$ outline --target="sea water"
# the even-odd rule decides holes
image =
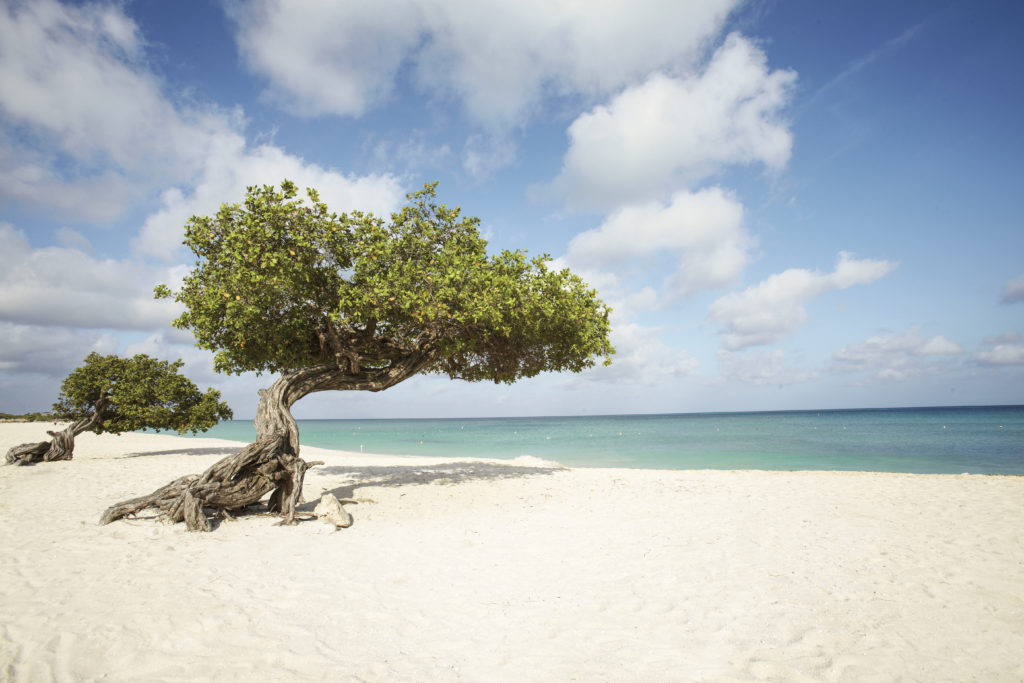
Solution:
[[[508,459],[528,455],[576,467],[609,467],[679,469],[844,470],[920,473],[1024,474],[1024,406],[968,407],[560,417],[443,419],[368,419],[298,420],[302,445],[379,454],[473,457]],[[248,442],[256,437],[252,422],[234,419],[198,435]]]

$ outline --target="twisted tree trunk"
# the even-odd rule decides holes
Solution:
[[[425,354],[415,354],[387,367],[353,372],[328,363],[285,373],[269,389],[260,390],[260,399],[254,423],[257,433],[257,440],[236,453],[217,462],[201,475],[191,475],[177,479],[148,495],[124,501],[106,509],[99,524],[106,524],[151,507],[160,508],[172,522],[185,522],[189,530],[209,531],[211,527],[203,508],[212,508],[228,512],[240,510],[257,502],[270,492],[269,511],[279,512],[283,518],[280,524],[296,524],[295,509],[300,502],[305,471],[323,462],[306,462],[299,457],[299,431],[290,411],[292,405],[304,396],[318,391],[356,389],[378,391],[388,388],[419,372],[430,360]]]
[[[46,431],[52,440],[32,443],[26,443],[10,448],[5,457],[7,464],[26,465],[42,462],[65,460],[72,460],[75,436],[91,428],[101,420],[100,410],[91,416],[77,421],[59,431]]]

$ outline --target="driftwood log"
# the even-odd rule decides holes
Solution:
[[[295,509],[300,502],[305,473],[310,468],[323,462],[306,462],[299,457],[299,431],[289,409],[295,402],[309,393],[330,390],[361,390],[380,391],[418,373],[431,358],[427,353],[412,352],[385,367],[373,368],[352,368],[346,363],[327,363],[286,373],[267,389],[260,391],[260,399],[254,423],[257,433],[257,440],[236,453],[220,460],[200,475],[191,475],[177,479],[147,495],[121,502],[107,509],[100,519],[100,524],[107,524],[149,508],[158,508],[173,522],[184,522],[190,531],[209,531],[211,527],[203,508],[210,508],[228,513],[240,510],[257,502],[270,492],[268,508],[282,516],[281,524],[296,524]]]
[[[47,434],[51,437],[51,441],[45,441],[23,444],[10,448],[5,456],[6,464],[23,465],[28,465],[40,462],[71,460],[73,455],[75,437],[79,434],[90,429],[100,420],[99,411],[91,416],[77,421],[59,431],[48,430]]]

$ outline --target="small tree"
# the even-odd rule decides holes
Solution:
[[[159,285],[157,295],[184,303],[185,311],[173,324],[194,334],[200,347],[215,351],[215,368],[226,373],[282,373],[270,388],[262,391],[255,419],[257,441],[197,476],[184,477],[151,494],[113,506],[102,517],[103,524],[154,505],[193,529],[210,529],[202,506],[231,510],[246,507],[272,491],[269,506],[292,524],[308,463],[299,458],[299,434],[289,408],[304,395],[327,390],[383,391],[419,373],[442,373],[454,379],[508,383],[546,371],[580,371],[615,353],[609,342],[609,310],[586,284],[567,270],[550,270],[547,256],[529,259],[519,251],[488,255],[475,218],[460,217],[460,209],[434,203],[436,183],[408,196],[408,205],[387,220],[359,212],[339,215],[331,213],[312,188],[307,191],[309,203],[297,198],[296,186],[286,179],[278,192],[273,186],[249,187],[243,204],[224,204],[215,217],[194,217],[187,223],[185,243],[197,255],[197,263],[177,293]]]
[[[92,351],[86,358],[83,365],[72,372],[63,382],[58,400],[53,407],[53,419],[72,423],[62,430],[46,432],[52,437],[50,441],[24,444],[11,448],[6,455],[6,463],[23,465],[41,461],[70,460],[73,455],[75,437],[85,431],[119,433],[146,428],[174,430],[180,433],[204,431],[221,420],[231,419],[231,408],[219,401],[220,393],[210,388],[203,395],[192,381],[177,372],[184,363],[163,361],[141,354],[128,358],[120,358],[115,355],[102,356]]]

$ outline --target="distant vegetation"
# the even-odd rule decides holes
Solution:
[[[63,380],[60,393],[51,413],[40,418],[70,423],[61,431],[46,431],[52,440],[21,444],[10,448],[5,457],[6,463],[22,465],[72,459],[75,437],[84,432],[120,434],[145,428],[176,430],[180,433],[205,431],[223,419],[230,419],[232,413],[227,404],[219,401],[220,393],[210,388],[204,395],[193,382],[179,373],[184,361],[163,361],[141,354],[128,358],[91,352],[82,364]]]
[[[5,413],[0,413],[0,421],[9,422],[22,422],[51,421],[55,419],[53,412],[35,412],[18,415]]]

